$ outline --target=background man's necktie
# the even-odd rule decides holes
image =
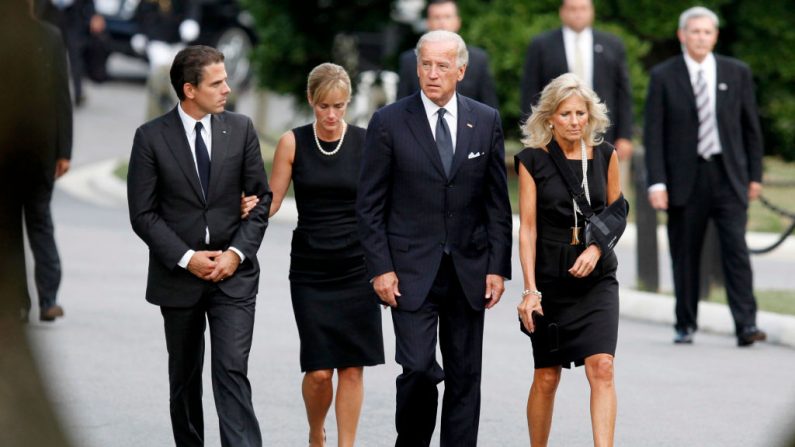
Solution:
[[[445,108],[440,108],[437,113],[438,117],[435,134],[437,147],[445,170],[445,174],[449,176],[453,157],[453,146],[449,128],[444,118],[444,114],[447,112]]]
[[[207,197],[210,178],[210,156],[201,134],[203,127],[201,122],[197,122],[195,128],[196,135],[195,142],[196,162],[200,180],[205,198]]]
[[[703,69],[698,71],[697,80],[694,89],[699,122],[698,143],[698,155],[704,158],[709,158],[714,148],[713,127],[712,112],[709,103],[709,95]]]

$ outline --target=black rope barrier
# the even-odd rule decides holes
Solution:
[[[757,249],[753,248],[749,248],[749,252],[752,254],[765,254],[772,251],[782,244],[793,231],[795,231],[795,214],[787,211],[769,202],[764,196],[760,195],[758,199],[762,205],[780,216],[788,218],[792,221],[788,228],[781,234],[777,241],[766,247]]]

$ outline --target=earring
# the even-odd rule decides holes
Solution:
[[[552,123],[549,123],[549,128],[551,129],[555,128],[554,127]]]

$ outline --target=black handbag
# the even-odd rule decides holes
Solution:
[[[586,247],[596,243],[604,256],[611,251],[622,235],[626,227],[627,216],[629,211],[629,204],[622,194],[617,200],[597,215],[593,210],[587,200],[583,189],[570,166],[566,162],[566,158],[558,144],[553,139],[548,146],[550,156],[563,179],[569,193],[576,203],[585,219],[584,231]]]

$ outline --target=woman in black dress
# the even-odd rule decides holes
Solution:
[[[613,360],[616,346],[618,322],[618,285],[615,274],[617,263],[613,250],[603,253],[597,244],[585,245],[583,235],[573,228],[584,226],[584,218],[577,208],[549,151],[559,146],[572,172],[582,184],[595,215],[621,197],[618,161],[614,148],[601,140],[609,122],[605,107],[593,91],[587,87],[574,74],[564,74],[550,82],[543,91],[529,118],[522,128],[526,148],[516,156],[516,168],[519,175],[520,211],[519,247],[525,288],[518,310],[522,329],[531,336],[535,369],[527,406],[527,416],[532,446],[546,446],[549,438],[555,394],[563,368],[584,365],[591,390],[591,414],[594,446],[613,446],[616,412],[616,396],[613,377]]]
[[[309,425],[310,446],[325,445],[324,422],[334,394],[332,379],[335,368],[338,374],[335,406],[339,446],[353,446],[363,398],[363,367],[384,363],[380,307],[369,281],[358,236],[354,209],[365,130],[345,123],[343,119],[351,94],[350,79],[343,68],[330,62],[314,67],[308,78],[307,97],[315,115],[315,122],[286,132],[277,144],[270,184],[273,195],[270,216],[277,212],[292,180],[298,212],[298,224],[293,233],[290,272],[292,304],[301,342],[300,355],[301,370],[305,372],[302,389]]]

